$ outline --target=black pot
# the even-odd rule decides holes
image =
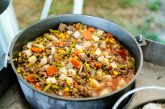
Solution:
[[[77,22],[79,22],[85,24],[104,30],[104,31],[112,33],[123,45],[127,47],[127,48],[131,53],[135,60],[136,73],[134,77],[127,85],[120,89],[115,91],[112,93],[107,95],[95,97],[85,98],[79,98],[77,99],[60,97],[60,96],[53,95],[39,91],[32,87],[32,86],[19,76],[16,70],[17,64],[12,61],[11,62],[12,67],[14,70],[18,78],[19,83],[27,100],[34,108],[43,109],[110,109],[118,98],[126,92],[131,89],[131,87],[142,67],[143,61],[143,56],[141,48],[135,39],[128,32],[117,25],[109,21],[99,18],[90,16],[82,15],[62,15],[60,16],[53,16],[49,18],[40,21],[32,25],[25,29],[18,35],[16,37],[13,41],[11,45],[10,54],[11,54],[10,59],[16,58],[19,51],[21,51],[23,46],[24,45],[28,42],[33,40],[39,36],[46,32],[50,29],[57,29],[58,25],[61,23],[71,24]]]

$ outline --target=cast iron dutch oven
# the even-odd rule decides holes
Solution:
[[[117,99],[123,94],[129,90],[130,90],[132,85],[140,71],[142,67],[143,61],[143,56],[141,48],[135,38],[129,33],[125,30],[119,26],[109,21],[99,18],[91,16],[83,15],[76,15],[68,14],[70,15],[53,16],[40,21],[30,26],[23,30],[16,36],[11,45],[10,52],[10,58],[12,67],[14,70],[26,99],[32,106],[33,107],[39,109],[111,109],[111,108]],[[62,23],[71,24],[76,22],[79,22],[84,24],[98,28],[111,33],[130,51],[135,60],[135,63],[136,73],[134,77],[127,85],[120,89],[115,91],[112,93],[107,95],[95,97],[83,98],[66,98],[53,95],[37,90],[34,88],[18,75],[17,70],[16,72],[17,63],[13,62],[12,59],[17,57],[18,56],[18,52],[22,50],[23,45],[30,41],[32,41],[39,36],[46,32],[50,29],[57,29],[59,24]]]

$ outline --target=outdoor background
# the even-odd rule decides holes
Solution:
[[[146,38],[161,42],[161,43],[165,43],[165,0],[84,0],[84,5],[83,14],[85,14],[100,17],[105,19],[110,20],[119,25],[123,27],[127,30],[134,35],[141,33]],[[19,23],[21,28],[27,27],[29,25],[39,20],[42,9],[44,4],[44,0],[13,0],[14,6]],[[56,15],[72,13],[73,4],[73,0],[54,0],[50,10],[49,15]]]

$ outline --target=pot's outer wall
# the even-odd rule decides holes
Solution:
[[[52,96],[52,95],[37,91],[24,80],[20,78],[16,71],[15,67],[17,67],[16,63],[11,62],[13,68],[17,76],[22,89],[25,96],[28,102],[34,107],[40,109],[110,109],[113,105],[114,103],[119,97],[130,89],[137,75],[141,69],[143,62],[143,57],[142,52],[139,46],[136,41],[132,38],[130,34],[115,24],[109,21],[102,19],[90,16],[80,15],[63,15],[61,16],[48,18],[37,23],[24,30],[17,36],[15,40],[13,40],[11,47],[11,54],[12,54],[10,58],[16,58],[18,55],[18,51],[22,50],[22,46],[28,42],[33,40],[39,36],[46,32],[50,29],[57,29],[58,25],[61,23],[71,24],[77,22],[79,22],[85,24],[104,30],[104,31],[112,33],[123,45],[127,47],[127,48],[132,54],[135,59],[136,63],[135,68],[136,66],[136,74],[132,81],[126,85],[126,86],[121,89],[114,92],[113,93],[103,97],[96,97],[88,98],[85,100],[80,100],[82,99],[77,100],[71,99],[73,100],[67,100],[56,96]]]

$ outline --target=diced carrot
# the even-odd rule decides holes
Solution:
[[[81,29],[81,24],[79,23],[75,24],[74,26],[77,30]]]
[[[65,93],[64,95],[65,97],[69,96],[69,93]]]
[[[34,87],[38,90],[42,90],[41,86],[40,86],[37,84],[35,84]]]
[[[91,32],[87,31],[84,31],[83,34],[84,39],[89,40],[92,38]]]
[[[54,75],[57,71],[57,68],[54,66],[49,66],[46,71],[47,75],[50,76]]]
[[[95,28],[89,27],[87,30],[90,32],[92,32],[96,31]]]
[[[71,61],[72,64],[76,67],[80,67],[81,63],[76,59],[72,58]]]
[[[73,56],[77,56],[80,52],[79,51],[75,51],[73,55]]]
[[[42,52],[42,49],[41,48],[33,47],[31,48],[32,52],[39,53],[37,52]]]
[[[110,38],[114,36],[110,33],[105,34],[108,35],[106,36]]]
[[[79,87],[77,83],[75,85],[74,83],[74,88],[78,89],[77,88]]]
[[[95,77],[96,80],[99,80],[100,78],[99,74],[98,76],[97,74]]]
[[[27,81],[30,82],[34,82],[35,80],[33,74],[28,74],[26,78]]]
[[[56,59],[60,61],[62,60],[62,57],[60,56],[56,56]]]
[[[96,69],[97,67],[98,69],[102,67],[102,64],[100,63],[96,63],[95,65]]]

